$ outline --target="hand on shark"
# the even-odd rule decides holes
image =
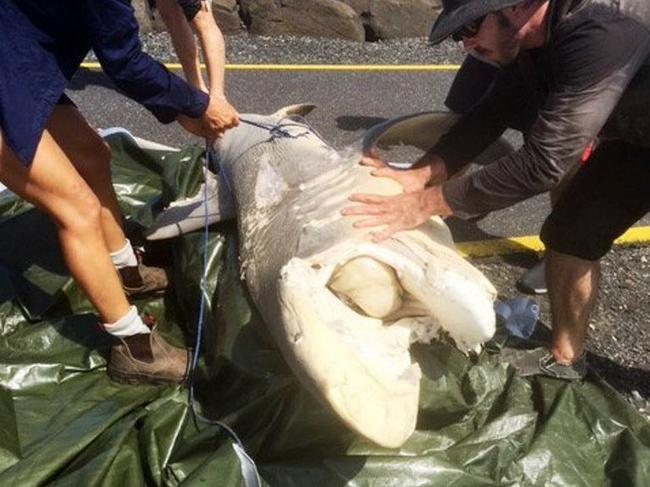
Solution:
[[[379,242],[402,230],[412,229],[424,223],[433,215],[448,216],[452,214],[442,195],[440,184],[447,180],[447,172],[443,160],[436,156],[432,157],[426,155],[414,164],[415,168],[409,169],[392,168],[384,161],[376,150],[372,149],[361,161],[361,165],[375,168],[370,174],[376,177],[385,177],[393,179],[403,187],[404,194],[392,196],[384,196],[368,194],[351,194],[350,201],[365,204],[363,205],[347,207],[340,212],[344,215],[370,215],[374,217],[354,222],[354,228],[364,228],[387,225],[385,229],[372,233],[373,241]]]
[[[404,188],[404,192],[409,193],[419,191],[430,185],[441,184],[447,180],[447,172],[443,160],[436,156],[432,158],[426,155],[414,163],[413,168],[405,169],[394,168],[384,161],[377,150],[374,147],[367,155],[363,157],[360,163],[362,165],[375,168],[370,174],[377,177],[387,177],[392,179],[399,183]]]
[[[193,134],[206,139],[211,143],[222,136],[225,131],[238,125],[239,121],[238,115],[231,105],[224,99],[217,97],[211,97],[206,110],[201,117],[195,118],[189,117],[185,115],[178,115],[177,120],[183,127],[184,129]]]
[[[391,196],[385,196],[369,194],[352,194],[348,200],[364,204],[342,208],[341,214],[345,216],[356,216],[367,215],[373,217],[357,221],[352,225],[356,228],[366,228],[382,226],[387,227],[379,231],[371,233],[373,242],[379,242],[388,238],[399,231],[416,228],[426,222],[434,215],[445,217],[453,213],[444,199],[440,186],[432,186],[418,191]]]
[[[209,105],[206,111],[213,117],[214,123],[226,130],[235,127],[239,125],[239,114],[223,95],[210,95]]]

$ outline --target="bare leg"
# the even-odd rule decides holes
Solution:
[[[110,163],[111,153],[107,145],[73,105],[58,105],[54,110],[48,121],[46,128],[49,133],[79,174],[86,182],[101,203],[100,218],[102,232],[109,252],[114,252],[124,247],[126,239],[121,224],[121,214],[112,184]]]
[[[600,273],[600,261],[589,261],[548,249],[546,254],[548,291],[551,308],[553,324],[552,328],[553,336],[551,351],[558,362],[566,364],[574,361],[583,353],[587,332],[588,321],[595,304],[598,289]]]
[[[10,190],[47,212],[55,221],[64,258],[71,274],[99,313],[103,322],[114,323],[128,312],[129,306],[116,271],[108,254],[101,225],[101,206],[97,197],[75,169],[72,163],[48,130],[44,130],[31,166],[25,168],[6,144],[0,132],[0,179]],[[97,151],[106,151],[101,145]]]
[[[522,275],[517,282],[517,286],[519,290],[527,294],[546,294],[547,290],[546,271],[545,272],[546,263],[546,259],[543,254],[536,264]],[[562,194],[582,165],[581,163],[575,163],[566,173],[562,179],[549,193],[551,205],[553,208]]]

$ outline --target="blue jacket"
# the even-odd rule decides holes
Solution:
[[[64,94],[65,87],[90,49],[94,51],[104,71],[125,94],[151,111],[161,123],[171,123],[181,113],[195,118],[204,114],[208,101],[207,94],[193,88],[142,51],[133,10],[128,0],[0,0],[0,125],[6,142],[26,166],[30,164],[47,121],[54,107]]]

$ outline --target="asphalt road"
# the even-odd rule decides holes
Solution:
[[[418,72],[408,71],[262,71],[228,70],[227,76],[228,97],[241,113],[270,113],[283,106],[295,103],[312,102],[320,107],[307,117],[314,127],[336,147],[342,147],[358,138],[367,128],[386,119],[405,114],[428,110],[444,110],[443,100],[456,71],[450,70]],[[164,126],[158,123],[150,113],[136,103],[117,93],[111,83],[101,71],[81,70],[73,81],[68,92],[91,123],[100,128],[115,126],[125,127],[137,136],[174,146],[197,142],[176,124]],[[549,209],[547,196],[543,195],[508,209],[493,213],[478,223],[470,223],[450,218],[449,223],[457,241],[480,240],[485,238],[536,235]],[[507,137],[514,145],[520,142],[519,136],[513,133]],[[650,225],[650,217],[641,224]]]

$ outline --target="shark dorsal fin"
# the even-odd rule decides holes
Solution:
[[[284,118],[291,115],[296,115],[305,116],[315,109],[317,105],[309,103],[304,103],[302,104],[295,104],[286,106],[273,113],[271,116],[279,118]]]
[[[397,145],[413,146],[425,151],[432,147],[444,133],[448,131],[458,118],[458,116],[449,112],[423,112],[394,118],[370,128],[363,138],[363,150],[366,154],[372,147],[386,148]]]

